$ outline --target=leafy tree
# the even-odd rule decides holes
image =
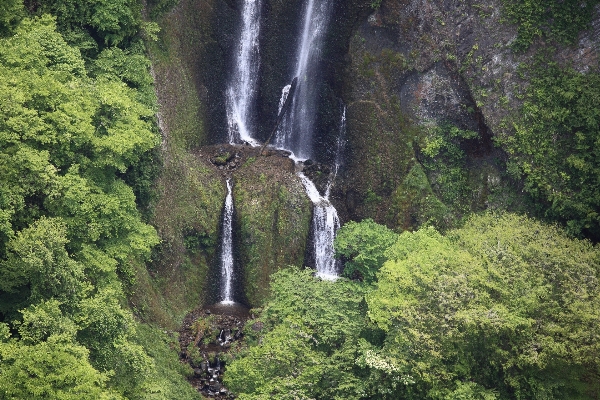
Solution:
[[[403,234],[389,253],[391,259],[381,268],[376,289],[367,296],[370,318],[388,335],[380,352],[393,365],[392,376],[379,382],[389,387],[395,398],[544,398],[551,399],[574,398],[594,398],[598,393],[598,343],[594,338],[600,334],[598,326],[600,252],[588,242],[568,239],[561,231],[526,218],[513,215],[499,216],[489,214],[472,218],[464,227],[444,237],[431,228]],[[393,378],[404,384],[392,386]]]
[[[367,219],[360,222],[349,221],[336,233],[335,245],[336,257],[343,257],[345,261],[344,276],[351,278],[355,277],[368,282],[373,282],[376,277],[376,273],[386,260],[385,251],[397,241],[397,235],[391,230],[384,226],[376,223],[372,219]]]
[[[11,398],[121,398],[144,398],[152,362],[142,347],[134,342],[135,323],[130,312],[122,307],[124,296],[118,273],[128,279],[133,263],[143,261],[158,240],[155,230],[141,221],[132,189],[120,177],[147,152],[156,146],[158,138],[155,132],[153,105],[141,103],[136,88],[128,87],[120,78],[105,71],[90,78],[78,49],[69,46],[57,31],[53,17],[43,16],[34,20],[24,19],[13,36],[0,40],[0,163],[3,173],[0,177],[0,273],[3,277],[0,287],[0,319],[10,322],[10,329],[18,335],[4,343],[0,354],[0,392]]]
[[[600,392],[599,336],[600,276],[600,251],[589,242],[571,239],[561,230],[524,217],[510,214],[485,214],[471,217],[463,228],[450,231],[445,237],[431,227],[404,233],[384,252],[388,260],[379,271],[374,285],[346,281],[324,282],[312,278],[310,271],[282,270],[274,275],[272,296],[257,320],[250,321],[245,331],[249,347],[236,355],[225,376],[226,384],[244,399],[280,398],[461,399],[594,399]],[[355,243],[355,251],[361,255],[360,245]],[[371,250],[373,242],[366,240],[366,247]]]
[[[4,0],[0,5],[0,37],[10,34],[16,26],[23,16],[24,12],[23,7],[23,2],[20,0]]]
[[[132,190],[116,176],[116,172],[124,172],[146,152],[156,146],[158,138],[152,127],[154,112],[136,100],[136,92],[119,81],[102,78],[93,81],[87,78],[83,61],[76,50],[68,46],[55,30],[53,20],[48,16],[35,21],[25,20],[19,28],[19,34],[0,42],[0,88],[4,89],[0,96],[1,112],[0,127],[3,156],[0,161],[5,173],[0,179],[2,246],[13,236],[14,230],[27,226],[42,215],[60,216],[67,225],[68,251],[78,250],[83,242],[98,242],[103,247],[117,246],[113,243],[131,237],[130,243],[144,252],[156,241],[155,237],[139,219]],[[144,246],[139,234],[150,239]],[[126,258],[127,252],[115,256]]]
[[[341,280],[332,282],[315,279],[309,270],[286,269],[273,274],[271,299],[267,304],[259,321],[253,320],[247,324],[264,323],[263,331],[253,334],[251,327],[245,330],[259,344],[240,354],[227,368],[225,383],[230,389],[239,394],[239,399],[252,399],[275,398],[282,399],[305,398],[356,399],[366,390],[360,377],[360,368],[355,365],[359,336],[364,329],[364,289],[357,284]]]
[[[15,291],[26,285],[30,288],[30,302],[35,302],[52,298],[71,303],[86,296],[90,289],[85,277],[82,265],[70,258],[65,248],[66,240],[66,226],[59,220],[42,217],[29,227],[17,233],[16,237],[9,243],[9,252],[7,260],[0,264],[0,268],[4,273],[5,278],[0,286],[3,291]]]
[[[141,3],[135,0],[48,0],[41,3],[38,12],[49,12],[58,17],[58,23],[62,30],[67,31],[71,30],[82,33],[88,30],[87,34],[100,39],[105,45],[118,45],[138,32],[141,24]]]
[[[52,335],[45,341],[30,345],[24,344],[20,341],[12,339],[0,343],[0,361],[2,368],[0,375],[0,396],[5,399],[41,399],[64,400],[93,399],[113,400],[122,399],[120,395],[106,387],[108,376],[99,372],[92,367],[87,359],[88,352],[85,348],[72,342],[69,338],[62,335]]]
[[[23,320],[17,324],[20,338],[24,344],[34,344],[41,343],[48,340],[52,336],[73,340],[78,329],[79,329],[72,319],[65,315],[61,309],[62,303],[55,299],[51,299],[31,306],[27,309],[21,310],[23,316]]]

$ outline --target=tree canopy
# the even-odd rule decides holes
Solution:
[[[125,57],[122,50],[105,51],[94,65],[94,74],[90,73],[78,49],[69,45],[57,30],[54,16],[43,16],[23,19],[12,34],[0,39],[0,171],[0,276],[0,321],[2,341],[0,345],[0,397],[65,399],[78,398],[144,398],[153,363],[143,347],[136,343],[135,320],[123,304],[122,279],[132,279],[132,264],[145,261],[158,238],[154,228],[142,222],[133,190],[123,179],[127,172],[158,144],[153,99],[138,92],[151,86],[151,77],[139,82],[141,71],[148,75],[148,63],[138,57]],[[115,59],[122,63],[136,63],[125,75],[114,72]]]
[[[274,275],[272,296],[258,320],[265,325],[259,334],[250,330],[258,321],[250,321],[248,329],[252,338],[247,349],[237,356],[228,369],[226,379],[231,388],[246,399],[274,398],[465,399],[594,399],[599,395],[600,278],[600,251],[588,241],[571,239],[559,228],[512,214],[486,214],[471,217],[463,227],[442,235],[431,227],[400,234],[385,252],[386,260],[372,284],[347,282],[344,278],[333,284],[312,278],[309,271],[287,270]],[[366,221],[362,234],[345,237],[342,242],[360,255],[363,244],[368,254],[373,244],[363,240],[385,230]]]

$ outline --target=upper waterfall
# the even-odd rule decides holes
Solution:
[[[275,140],[275,146],[292,152],[296,158],[307,159],[313,157],[313,138],[315,126],[315,117],[317,113],[316,104],[319,83],[314,81],[318,75],[319,62],[331,11],[331,0],[308,0],[304,13],[304,22],[302,26],[301,39],[296,56],[296,65],[294,76],[298,77],[298,83],[291,107],[281,124]],[[284,92],[282,97],[288,95]]]
[[[242,26],[238,45],[236,49],[234,64],[234,70],[229,82],[227,95],[228,142],[232,144],[245,141],[255,145],[259,144],[254,137],[253,129],[254,122],[252,112],[256,97],[260,62],[259,51],[259,40],[261,0],[245,0],[242,12]]]

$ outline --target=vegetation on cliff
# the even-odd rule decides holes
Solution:
[[[552,0],[503,0],[504,6],[503,12],[506,18],[518,26],[518,34],[512,46],[516,51],[524,51],[538,38],[549,39],[561,44],[570,44],[574,42],[582,30],[589,29],[595,6],[599,4],[599,0],[576,1],[570,0],[557,2]]]
[[[146,211],[152,199],[150,188],[156,177],[153,149],[160,143],[155,121],[156,105],[149,68],[138,33],[141,26],[138,4],[124,2],[102,9],[105,3],[76,3],[48,2],[28,16],[20,3],[3,3],[0,21],[4,35],[0,42],[0,260],[0,398],[106,398],[194,398],[195,392],[185,389],[184,371],[177,364],[176,355],[169,350],[169,340],[150,327],[138,324],[127,306],[125,291],[133,285],[158,239],[155,228],[143,222],[138,206]],[[58,12],[58,17],[43,11]],[[23,18],[6,18],[7,14]]]
[[[513,135],[499,137],[498,142],[509,152],[508,171],[517,178],[524,180],[526,191],[534,198],[542,216],[565,223],[570,233],[579,236],[584,235],[598,241],[600,237],[600,190],[598,179],[600,172],[596,150],[600,135],[600,73],[580,73],[568,67],[563,69],[555,63],[542,61],[542,56],[529,71],[530,85],[526,92],[521,114],[512,121]]]
[[[353,240],[355,262],[369,267],[376,279],[373,284],[340,280],[334,283],[313,278],[307,271],[284,270],[273,275],[272,295],[258,319],[249,321],[246,329],[248,345],[228,367],[224,381],[243,399],[281,398],[408,399],[456,399],[569,398],[592,399],[599,395],[598,352],[600,292],[600,250],[588,242],[568,238],[561,229],[511,214],[483,214],[469,219],[465,226],[442,235],[431,227],[396,235],[396,241],[387,248],[376,248],[365,238],[385,235],[385,229],[368,221],[342,229],[338,245],[346,249]]]

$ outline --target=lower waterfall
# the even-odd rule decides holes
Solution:
[[[223,213],[222,228],[223,229],[222,236],[221,263],[221,285],[220,289],[221,303],[224,304],[234,304],[233,293],[234,265],[233,244],[233,214],[234,210],[231,180],[227,178],[227,188],[228,190]]]
[[[314,206],[312,223],[313,233],[313,248],[315,260],[315,267],[317,276],[327,280],[334,280],[338,278],[338,266],[339,262],[335,259],[333,245],[336,232],[340,226],[338,215],[336,210],[329,201],[328,197],[321,196],[313,182],[309,179],[301,172],[297,173],[301,179],[306,191]]]

